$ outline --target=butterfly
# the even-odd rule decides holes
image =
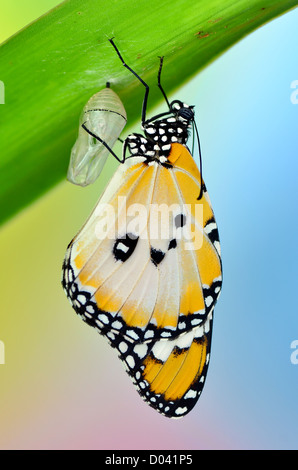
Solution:
[[[86,223],[68,246],[63,265],[62,285],[75,312],[88,324],[97,329],[117,352],[141,397],[158,412],[170,418],[181,418],[193,408],[202,392],[209,364],[214,308],[222,286],[222,266],[218,231],[210,201],[202,176],[201,153],[198,133],[194,118],[194,107],[177,100],[169,102],[161,84],[162,56],[158,74],[158,84],[169,110],[146,120],[146,112],[149,87],[125,62],[114,41],[109,39],[123,64],[145,87],[141,122],[143,133],[129,134],[123,144],[122,161]],[[197,134],[200,162],[199,170],[187,146],[191,126]]]

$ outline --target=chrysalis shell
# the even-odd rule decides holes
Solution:
[[[92,136],[82,127],[83,124],[95,135],[104,142],[112,149],[126,124],[127,118],[125,109],[118,95],[108,86],[91,97],[85,106],[81,115],[79,123],[79,130],[78,137],[72,149],[70,161],[67,175],[67,179],[71,182],[77,185],[86,186],[93,183],[100,174],[110,152],[103,143]]]

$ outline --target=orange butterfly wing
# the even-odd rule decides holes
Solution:
[[[170,417],[180,417],[189,412],[199,397],[203,386],[208,366],[210,353],[213,311],[221,288],[222,278],[219,240],[217,228],[209,198],[205,188],[200,201],[200,174],[192,157],[184,144],[173,143],[166,164],[149,165],[136,157],[129,159],[117,171],[95,209],[82,229],[68,247],[63,267],[63,286],[76,312],[88,323],[107,336],[112,346],[117,349],[141,396],[158,411]],[[142,213],[135,221],[136,203]],[[158,215],[164,216],[164,223],[158,224]],[[110,211],[107,217],[102,217],[105,207]],[[165,212],[171,206],[173,211]]]

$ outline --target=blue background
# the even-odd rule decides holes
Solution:
[[[298,366],[291,363],[290,343],[298,337],[297,303],[296,299],[297,279],[297,206],[298,106],[291,102],[291,84],[298,76],[296,45],[298,38],[298,10],[265,26],[241,42],[202,73],[186,91],[190,99],[195,88],[197,111],[204,158],[204,177],[213,205],[220,232],[224,274],[223,292],[215,312],[212,360],[204,398],[212,409],[215,429],[221,428],[223,446],[254,448],[298,448]]]

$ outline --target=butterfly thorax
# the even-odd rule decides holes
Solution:
[[[132,156],[136,156],[145,157],[147,163],[155,161],[162,164],[166,162],[171,150],[172,143],[186,144],[189,136],[189,130],[194,117],[194,114],[191,107],[178,101],[171,103],[172,111],[168,117],[162,119],[150,120],[144,123],[142,127],[144,135],[135,133],[128,136],[126,141],[130,152]]]

